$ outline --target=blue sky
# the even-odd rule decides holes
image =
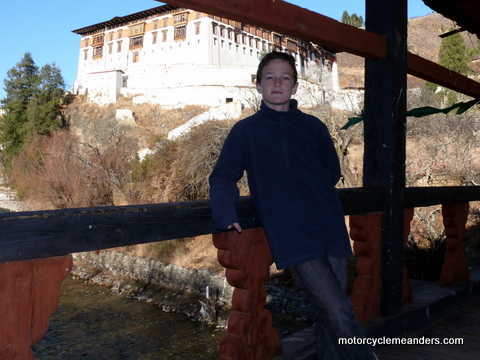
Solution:
[[[2,38],[2,54],[0,58],[0,99],[5,97],[3,80],[7,75],[7,71],[16,65],[26,52],[30,52],[37,66],[41,67],[48,63],[56,63],[61,70],[69,91],[75,80],[78,63],[80,36],[71,32],[83,27],[108,20],[116,16],[122,16],[156,7],[162,4],[153,0],[65,0],[61,1],[43,0],[0,0]],[[314,0],[289,0],[291,3],[339,20],[346,9],[350,15],[355,13],[364,17],[364,0],[336,0],[332,1]],[[421,0],[408,0],[409,8],[408,14],[409,18],[431,14],[431,9],[425,6]]]

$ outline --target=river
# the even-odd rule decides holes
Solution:
[[[50,318],[47,334],[33,347],[36,360],[58,359],[81,360],[151,360],[162,359],[171,360],[175,359],[212,360],[218,358],[220,343],[227,331],[201,322],[196,322],[183,315],[163,312],[160,308],[152,304],[128,298],[121,294],[114,294],[107,288],[103,286],[87,284],[85,280],[73,279],[69,277],[62,284],[62,292],[59,308]]]

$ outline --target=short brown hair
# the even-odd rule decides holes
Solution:
[[[297,70],[295,64],[295,60],[293,56],[287,53],[274,51],[273,52],[267,53],[261,60],[257,70],[256,79],[257,83],[261,85],[261,80],[263,73],[264,68],[271,60],[278,59],[285,61],[292,67],[293,72],[294,84],[296,84],[298,79],[298,75]]]

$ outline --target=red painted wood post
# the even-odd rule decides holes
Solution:
[[[466,255],[464,248],[464,241],[465,225],[467,220],[469,209],[469,203],[463,203],[461,204],[446,204],[442,205],[442,214],[446,237],[446,252],[442,269],[440,281],[440,285],[445,286],[449,286],[462,281],[468,280],[470,276]]]
[[[35,360],[31,346],[43,337],[48,327],[48,318],[54,313],[58,306],[60,298],[60,284],[70,273],[72,266],[72,256],[64,256],[30,261],[23,261],[0,264],[0,360]]]
[[[354,252],[359,257],[357,261],[357,277],[354,282],[351,297],[352,306],[359,322],[363,323],[380,315],[380,288],[381,284],[380,269],[381,243],[381,213],[374,213],[363,215],[353,215],[349,217],[351,239],[354,241]],[[404,305],[412,301],[412,293],[406,267],[403,267],[403,297],[402,302]],[[410,228],[410,223],[413,217],[413,209],[405,209],[404,236],[404,246],[406,243]]]
[[[272,317],[269,311],[264,307],[266,303],[266,294],[264,286],[269,277],[270,266],[273,260],[266,236],[262,228],[243,230],[240,235],[234,230],[213,235],[213,242],[218,251],[218,260],[221,265],[226,268],[226,277],[229,284],[235,287],[232,299],[232,306],[234,310],[229,320],[227,334],[221,343],[219,360],[268,360],[281,354],[282,350],[277,331],[272,324]]]

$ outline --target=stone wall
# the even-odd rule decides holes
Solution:
[[[210,296],[229,302],[233,293],[233,289],[227,282],[225,277],[211,272],[207,270],[200,270],[190,269],[175,265],[170,264],[166,264],[160,261],[148,258],[138,257],[128,255],[115,251],[102,251],[97,252],[91,252],[77,253],[73,255],[75,267],[82,263],[87,264],[97,269],[105,270],[117,277],[126,277],[134,279],[146,284],[151,284],[156,286],[175,289],[184,292],[191,292],[197,294],[206,295],[206,289],[208,285]]]

